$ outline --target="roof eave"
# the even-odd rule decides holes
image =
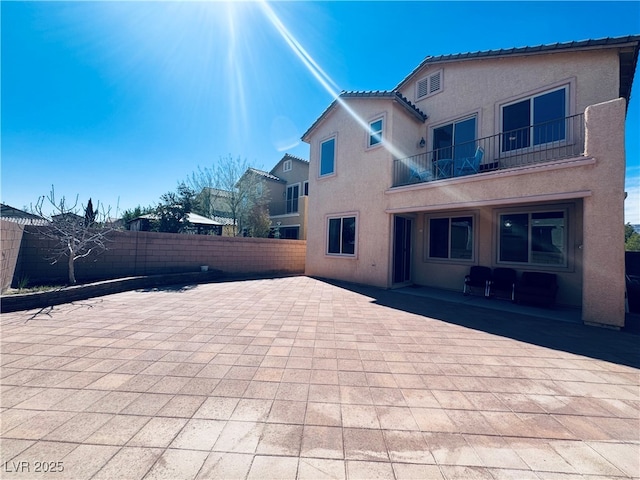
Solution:
[[[310,143],[309,140],[309,136],[313,130],[315,130],[326,118],[333,109],[337,103],[337,99],[334,99],[331,103],[320,115],[307,130],[301,137],[301,140],[306,143]]]
[[[394,90],[390,91],[363,91],[347,92],[343,91],[338,98],[369,99],[381,99],[394,101],[401,105],[407,112],[420,122],[423,122],[429,117],[412,104],[399,92]],[[328,116],[335,107],[339,100],[337,97],[329,106],[303,135],[301,138],[304,142],[309,143],[309,137],[312,131],[316,129]]]
[[[510,58],[547,54],[606,49],[622,49],[630,47],[637,47],[640,40],[640,35],[631,35],[620,37],[612,37],[596,40],[577,41],[527,47],[519,47],[507,49],[492,50],[435,56],[428,56],[396,86],[394,90],[401,90],[408,83],[427,65],[440,65],[449,63],[488,59]]]

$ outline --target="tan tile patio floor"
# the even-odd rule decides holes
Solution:
[[[128,292],[43,310],[2,315],[1,479],[326,479],[607,479],[640,477],[640,391],[638,352],[640,336],[363,287],[336,284],[305,277],[291,277]]]

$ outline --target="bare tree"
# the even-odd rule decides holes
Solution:
[[[37,232],[43,239],[52,240],[54,244],[47,259],[53,264],[57,263],[66,257],[68,269],[68,278],[69,284],[76,284],[75,265],[75,260],[106,250],[108,241],[107,234],[116,228],[106,224],[109,211],[99,212],[99,207],[94,211],[91,199],[85,209],[78,205],[78,195],[73,204],[67,203],[65,196],[56,201],[53,185],[50,194],[39,198],[33,210],[38,215],[49,220],[48,225],[38,227]],[[51,213],[45,213],[45,203],[48,209],[51,209]]]
[[[202,168],[200,167],[188,177],[186,183],[198,193],[193,211],[209,217],[221,216],[232,219],[235,233],[237,235],[248,226],[251,213],[256,205],[266,205],[266,199],[263,176],[259,174],[260,171],[250,167],[246,159],[229,156],[220,158],[215,166]]]
[[[248,235],[252,237],[258,237],[265,238],[269,236],[271,229],[271,221],[268,209],[265,204],[256,204],[249,212],[247,220],[245,224],[248,231]]]

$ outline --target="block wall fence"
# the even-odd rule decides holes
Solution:
[[[1,259],[0,286],[2,290],[10,287],[15,275],[16,268],[23,235],[24,226],[13,222],[1,221],[0,241]],[[16,278],[17,283],[20,278]]]
[[[108,250],[76,261],[75,271],[78,282],[102,280],[133,276],[180,273],[200,271],[201,265],[207,265],[209,269],[231,274],[303,274],[305,267],[306,241],[296,240],[250,238],[176,234],[149,232],[115,231],[109,234]],[[51,242],[37,235],[37,227],[26,226],[19,242],[16,225],[2,220],[2,287],[6,289],[5,278],[13,279],[14,287],[19,278],[28,278],[31,284],[59,282],[66,283],[67,279],[66,258],[52,266],[46,257]],[[11,262],[14,257],[14,267],[11,273]],[[19,243],[19,255],[15,250]],[[7,265],[5,274],[5,256]]]

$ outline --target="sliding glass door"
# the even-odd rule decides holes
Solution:
[[[433,140],[434,160],[453,159],[472,157],[475,151],[476,127],[476,117],[469,118],[438,127],[433,130]]]

